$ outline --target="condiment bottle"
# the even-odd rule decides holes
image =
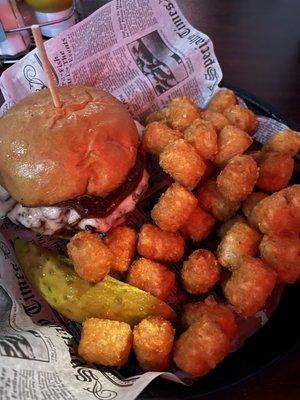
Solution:
[[[34,16],[37,23],[41,24],[45,22],[49,22],[59,20],[67,17],[71,14],[72,8],[72,0],[25,0],[28,5],[34,10]],[[59,33],[75,24],[75,16],[74,14],[69,18],[62,22],[51,25],[41,27],[41,31],[44,36],[49,37],[54,37]]]

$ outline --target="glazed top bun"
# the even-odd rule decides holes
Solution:
[[[41,206],[51,205],[86,194],[104,197],[119,186],[126,178],[130,169],[135,165],[138,142],[137,131],[133,120],[121,102],[109,94],[99,89],[85,86],[69,86],[57,88],[63,104],[62,108],[55,108],[48,89],[32,94],[10,109],[0,120],[0,183],[17,201],[26,206]]]

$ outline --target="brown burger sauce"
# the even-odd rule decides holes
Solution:
[[[75,199],[68,200],[57,204],[58,206],[70,209],[74,209],[79,214],[81,218],[103,218],[111,214],[116,207],[129,195],[135,190],[142,178],[144,167],[144,155],[138,150],[135,166],[130,171],[124,183],[104,198],[89,195],[81,196]]]

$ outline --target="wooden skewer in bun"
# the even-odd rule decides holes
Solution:
[[[34,38],[35,42],[45,73],[49,88],[52,98],[54,105],[56,108],[60,108],[62,105],[58,92],[49,60],[46,51],[39,26],[37,25],[32,25],[31,28]]]

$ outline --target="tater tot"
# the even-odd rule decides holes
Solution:
[[[189,218],[191,214],[197,206],[197,200],[195,196],[181,185],[175,183],[170,186],[162,195],[157,203],[151,212],[151,216],[154,221],[161,229],[172,232],[175,232],[183,226]]]
[[[216,258],[213,253],[209,251],[204,249],[200,249],[193,252],[183,264],[183,267],[181,271],[181,276],[182,284],[186,291],[192,294],[197,295],[202,294],[207,292],[219,281],[220,277],[220,266]]]
[[[133,346],[139,364],[144,371],[164,371],[169,367],[174,339],[174,331],[169,321],[165,320],[161,317],[155,316],[151,316],[141,321],[134,329],[133,334]]]
[[[198,206],[192,213],[186,223],[182,226],[181,231],[184,235],[190,237],[193,241],[197,242],[205,239],[210,233],[216,221],[214,217]]]
[[[134,255],[138,236],[134,229],[124,226],[119,226],[108,231],[108,232],[104,239],[104,242],[111,251],[113,255],[113,262],[111,266],[111,270],[117,272],[123,272],[127,271],[130,265],[132,259]]]
[[[248,255],[251,256],[255,256],[258,251],[258,247],[261,239],[261,235],[257,231],[252,228],[246,223],[240,222],[236,222],[227,232],[221,241],[218,247],[217,252],[217,257],[219,262],[222,266],[233,270],[239,267],[243,257]]]
[[[258,168],[256,163],[253,158],[247,155],[237,155],[231,159],[225,167],[217,177],[217,185],[219,190],[223,196],[229,200],[234,201],[238,201],[245,200],[252,191],[258,177]]]
[[[170,111],[168,107],[166,107],[154,112],[150,114],[146,117],[146,124],[149,124],[155,121],[158,121],[167,122],[167,121],[169,117],[169,111]]]
[[[164,231],[157,227],[153,225],[148,224],[144,224],[141,228],[138,241],[137,250],[140,255],[144,257],[152,260],[170,262],[177,262],[183,256],[185,243],[183,238],[176,231],[175,233]]]
[[[224,116],[229,120],[231,124],[238,127],[244,131],[248,133],[252,133],[256,130],[257,126],[257,118],[255,114],[250,110],[246,108],[239,105],[233,105],[224,110]]]
[[[82,328],[81,337],[78,349],[78,353],[85,361],[105,366],[111,366],[120,367],[125,364],[128,360],[133,340],[132,332],[130,327],[127,323],[103,319],[91,318],[82,323]]]
[[[262,200],[255,206],[250,215],[251,220],[254,225],[258,227],[260,231],[271,236],[276,235],[289,235],[293,233],[300,234],[300,185],[293,185],[273,194]]]
[[[286,187],[292,175],[294,167],[294,161],[292,157],[288,155],[280,153],[272,152],[266,152],[258,163],[259,169],[259,175],[256,184],[257,187],[268,192],[273,193],[282,189]]]
[[[277,272],[279,281],[286,283],[293,283],[300,278],[300,237],[284,236],[272,236],[272,237],[265,235],[260,244],[260,250],[261,258],[271,267]]]
[[[163,170],[169,174],[172,178],[187,187],[195,187],[204,174],[206,166],[203,160],[191,144],[190,144],[183,139],[180,139],[166,146],[159,156],[159,163]]]
[[[237,328],[234,314],[229,308],[229,307],[222,303],[218,303],[212,295],[207,297],[204,301],[200,301],[184,305],[182,319],[182,323],[185,328],[187,328],[194,323],[209,319],[213,321],[218,324],[230,340],[234,338]]]
[[[241,215],[237,215],[235,216],[221,224],[221,225],[218,230],[218,236],[222,239],[231,228],[236,222],[247,223],[246,219]]]
[[[221,194],[219,190],[215,179],[211,179],[206,182],[199,188],[197,193],[199,202],[202,207],[206,210],[210,212],[215,218],[221,221],[225,221],[229,219],[236,213],[240,206],[240,202],[235,201],[231,201],[227,199]]]
[[[183,333],[175,343],[173,360],[177,366],[191,377],[196,379],[206,374],[218,364],[228,354],[230,347],[230,341],[226,334],[222,330],[220,326],[216,322],[208,320],[194,323]]]
[[[231,124],[230,122],[222,113],[209,110],[206,110],[201,113],[201,119],[211,122],[217,132],[220,132],[226,125],[230,125]]]
[[[231,125],[226,125],[221,131],[218,136],[218,151],[214,160],[214,163],[219,167],[224,167],[232,157],[244,153],[249,147],[253,141],[251,137],[247,133],[243,131],[239,128]]]
[[[278,132],[270,137],[265,144],[262,149],[265,152],[277,152],[285,154],[289,156],[294,157],[300,150],[300,135],[293,131],[289,130],[285,130]]]
[[[262,192],[252,192],[246,199],[243,203],[242,205],[242,209],[243,213],[246,217],[251,226],[252,224],[252,222],[250,216],[255,206],[262,200],[268,196],[266,193]]]
[[[223,111],[229,107],[234,105],[237,104],[237,99],[233,91],[231,90],[225,89],[221,89],[223,90],[218,91],[212,98],[208,106],[209,110],[218,112],[222,113]]]
[[[178,131],[172,129],[162,122],[153,122],[147,125],[143,134],[142,143],[142,147],[145,151],[153,154],[157,156],[162,152],[167,145],[181,138],[182,134]]]
[[[276,283],[276,273],[261,260],[256,258],[253,258],[248,256],[243,259],[238,269],[233,272],[229,278],[225,279],[222,283],[224,294],[227,301],[234,306],[235,309],[238,314],[244,317],[252,316],[263,307],[268,297],[271,293]]]
[[[141,258],[135,261],[134,261],[129,270],[126,280],[127,283],[131,285],[139,288],[150,293],[156,297],[164,301],[167,299],[175,285],[176,281],[175,273],[165,266],[159,263],[143,258]]]
[[[177,97],[171,100],[169,107],[169,116],[168,121],[170,125],[173,129],[177,129],[182,131],[188,127],[194,120],[200,116],[200,109],[196,105],[194,101],[190,98],[184,96],[182,97]]]
[[[184,137],[196,150],[199,155],[205,160],[213,160],[218,151],[218,147],[217,140],[218,140],[216,131],[212,124],[208,121],[203,120],[199,118],[194,120],[190,126],[184,131]]]
[[[74,269],[81,278],[92,283],[100,281],[108,274],[113,263],[113,255],[109,248],[107,247],[97,235],[87,231],[82,231],[73,236],[67,246],[68,254],[74,265]]]

